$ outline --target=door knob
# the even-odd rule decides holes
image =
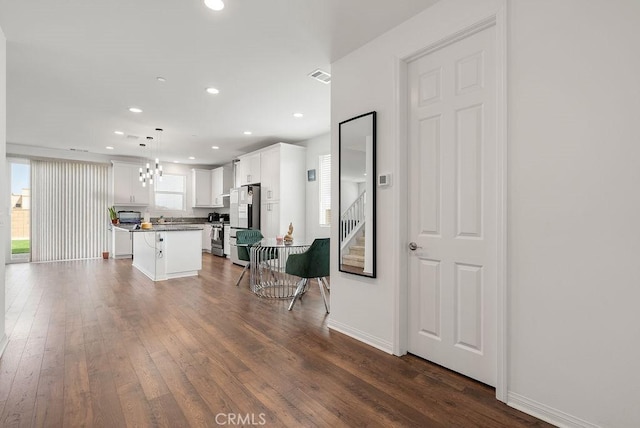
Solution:
[[[410,242],[408,245],[409,249],[412,251],[414,251],[419,248],[423,248],[420,246],[419,246],[414,242]]]

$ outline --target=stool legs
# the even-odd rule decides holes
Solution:
[[[291,311],[297,299],[301,299],[307,284],[308,279],[304,278],[299,281],[293,298],[289,306],[288,310]],[[318,283],[322,297],[324,302],[326,313],[330,313],[330,309],[325,290],[325,286],[328,290],[325,277],[320,278],[316,278]]]
[[[250,263],[247,263],[244,267],[242,272],[235,285],[238,286],[239,286],[239,284],[247,270],[250,268]]]
[[[288,308],[289,311],[291,311],[296,301],[302,294],[308,281],[308,279],[304,278],[299,281],[295,292],[292,300]]]
[[[320,290],[324,303],[326,311],[326,313],[330,313],[329,306],[327,300],[327,298],[325,292],[326,283],[324,282],[326,278],[322,278],[318,277],[317,280]]]

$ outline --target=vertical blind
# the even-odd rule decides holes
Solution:
[[[331,154],[327,154],[319,156],[319,195],[320,199],[319,204],[319,223],[323,226],[328,226],[331,222]]]
[[[74,162],[32,160],[31,165],[32,219],[31,256],[33,261],[53,261],[98,258],[108,245],[107,225],[108,193],[108,165]]]

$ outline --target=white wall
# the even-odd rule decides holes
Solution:
[[[508,92],[509,96],[508,173],[508,402],[559,424],[619,427],[640,426],[640,377],[637,367],[640,355],[640,230],[637,226],[640,209],[640,147],[636,122],[640,114],[640,57],[637,52],[640,35],[640,3],[636,0],[509,0],[508,5]],[[502,4],[500,0],[444,0],[332,65],[332,150],[337,153],[337,122],[374,109],[378,112],[378,172],[395,174],[392,187],[378,190],[377,228],[378,244],[378,279],[365,279],[338,272],[336,256],[332,255],[331,326],[390,352],[402,338],[402,321],[397,325],[395,311],[406,292],[397,255],[404,253],[407,237],[402,235],[403,207],[398,206],[405,143],[397,140],[402,120],[398,118],[398,60],[486,16]],[[334,210],[337,205],[337,171],[334,167]],[[332,227],[332,238],[337,238],[337,229]]]
[[[360,183],[350,181],[342,180],[340,188],[340,206],[343,212],[349,207],[353,204],[358,197],[360,193]],[[340,218],[339,216],[335,218]]]
[[[10,193],[6,157],[6,40],[2,30],[0,27],[0,184],[0,195],[4,195],[0,200],[0,356],[3,352],[7,343],[7,338],[5,334],[5,262],[7,255],[7,247],[10,248],[9,239],[9,229],[8,224],[10,220],[9,209],[9,197]]]
[[[331,229],[328,227],[321,227],[319,223],[319,156],[331,153],[331,138],[330,134],[324,134],[314,138],[298,144],[307,148],[306,153],[306,170],[316,169],[316,181],[306,182],[306,238],[310,243],[313,239],[320,238],[329,238]]]

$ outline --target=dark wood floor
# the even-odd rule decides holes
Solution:
[[[287,302],[260,299],[248,290],[248,274],[239,287],[233,285],[241,269],[222,259],[205,254],[200,277],[154,283],[131,267],[130,259],[7,265],[7,331],[10,341],[0,363],[0,425],[68,427],[91,426],[114,427],[252,425],[304,427],[373,426],[436,426],[491,427],[544,426],[541,422],[495,400],[493,389],[412,356],[394,357],[328,329],[322,301],[315,282],[304,300],[288,313]]]

